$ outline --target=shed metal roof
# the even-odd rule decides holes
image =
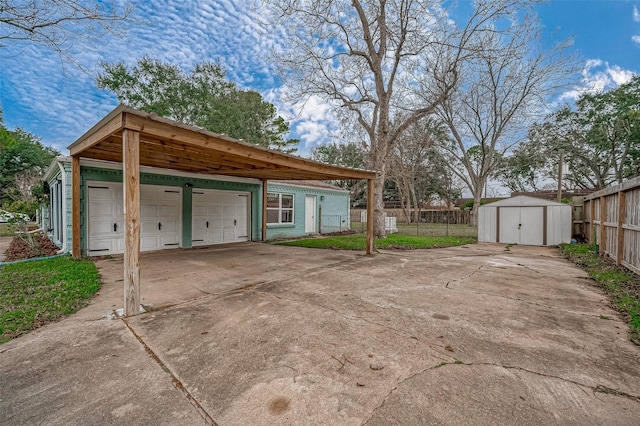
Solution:
[[[481,208],[486,207],[505,207],[509,206],[520,207],[545,206],[553,205],[557,205],[570,207],[568,204],[560,203],[550,200],[535,197],[525,196],[518,196],[514,197],[508,198],[494,202],[479,207]]]

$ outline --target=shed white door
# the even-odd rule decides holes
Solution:
[[[305,196],[305,233],[309,234],[310,233],[316,233],[316,196]]]
[[[87,184],[88,255],[100,255],[122,253],[124,249],[123,196],[121,183],[100,183]],[[141,185],[140,189],[141,205],[141,251],[145,251],[179,247],[181,238],[181,188],[149,185]]]
[[[248,210],[249,206],[249,193],[240,192],[196,189],[193,193],[192,224],[192,242],[193,246],[245,241],[249,240]]]
[[[543,245],[544,238],[543,207],[499,207],[499,242],[511,244],[536,245]]]

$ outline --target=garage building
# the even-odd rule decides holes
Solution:
[[[258,179],[206,175],[141,166],[140,183],[141,234],[140,239],[141,252],[174,248],[189,248],[206,245],[261,240],[261,205],[262,181]],[[349,192],[322,181],[284,181],[274,180],[267,183],[267,239],[296,237],[323,232],[336,232],[349,229]],[[122,164],[92,159],[81,159],[81,250],[84,255],[97,256],[124,253],[124,242]],[[53,241],[65,251],[71,251],[72,223],[71,157],[59,156],[52,163],[44,176],[49,188],[50,205],[45,208],[40,216]]]

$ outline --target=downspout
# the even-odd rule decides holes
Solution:
[[[61,161],[58,161],[57,164],[61,172],[61,183],[63,190],[62,192],[63,196],[61,201],[62,209],[61,213],[62,215],[62,233],[61,237],[62,243],[62,248],[56,253],[59,255],[69,252],[69,248],[67,246],[68,242],[67,233],[67,217],[66,213],[67,207],[67,197],[66,172],[63,165]]]

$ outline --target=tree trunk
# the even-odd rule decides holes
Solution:
[[[474,201],[471,213],[470,222],[471,225],[476,226],[478,225],[478,210],[481,204],[482,196],[482,192],[484,188],[484,182],[478,181],[475,186]]]
[[[384,176],[384,172],[379,172],[376,176],[375,181],[374,204],[374,238],[386,238],[384,202],[383,196],[385,178]]]

